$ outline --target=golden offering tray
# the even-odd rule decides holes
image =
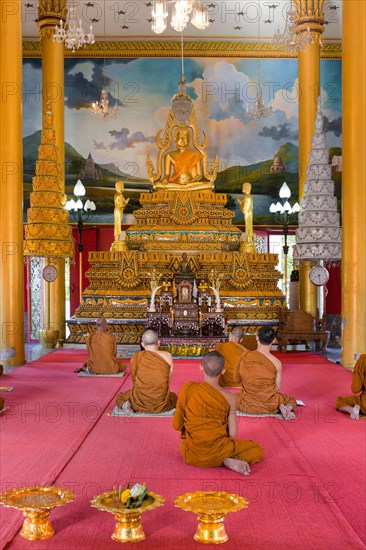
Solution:
[[[52,537],[55,532],[48,517],[52,509],[56,507],[74,501],[74,495],[70,490],[53,486],[40,486],[28,487],[28,486],[8,491],[0,495],[0,503],[6,507],[10,507],[18,509],[22,511],[25,518],[20,534],[21,537],[28,540],[43,540]]]
[[[175,505],[185,511],[189,511],[198,515],[198,527],[194,539],[199,542],[207,544],[217,544],[226,542],[229,538],[225,530],[224,523],[224,518],[227,513],[238,511],[248,506],[248,501],[242,497],[224,492],[197,491],[192,493],[187,493],[176,498],[174,502]]]
[[[121,502],[118,506],[118,497],[114,491],[105,492],[95,497],[91,502],[92,506],[100,510],[109,512],[114,514],[116,520],[116,524],[111,538],[116,541],[121,542],[137,542],[145,539],[145,534],[142,527],[141,520],[141,516],[145,511],[154,509],[163,505],[165,501],[163,497],[153,492],[149,491],[146,497],[138,508],[127,508]]]

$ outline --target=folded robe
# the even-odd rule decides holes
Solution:
[[[220,467],[226,458],[234,458],[246,461],[250,464],[254,464],[263,458],[263,447],[250,440],[231,439],[228,435],[227,428],[227,421],[230,409],[229,403],[222,393],[206,382],[197,383],[188,381],[183,387],[180,392],[173,421],[173,427],[181,432],[180,452],[186,463],[198,467]]]
[[[116,360],[115,353],[116,344],[114,335],[104,332],[95,332],[88,336],[86,340],[86,344],[87,350],[90,356],[89,360],[83,365],[83,368],[88,368],[96,374],[114,374],[123,372],[127,369],[123,362]]]
[[[356,394],[360,393],[360,395],[357,395],[345,397],[338,397],[336,403],[336,408],[339,409],[345,406],[349,406],[353,407],[358,404],[362,413],[366,415],[366,354],[361,354],[355,365],[352,380],[351,387],[351,391]]]
[[[124,402],[129,400],[132,408],[135,412],[158,413],[164,412],[175,407],[177,400],[177,395],[169,391],[170,365],[156,352],[144,350],[136,353],[131,359],[130,367],[133,384],[133,388],[119,394],[116,399],[116,403],[120,408]]]
[[[241,357],[237,364],[234,379],[241,382],[241,392],[235,395],[238,410],[249,413],[263,414],[266,413],[274,413],[278,411],[281,404],[287,405],[291,405],[295,411],[297,405],[295,398],[279,392],[276,388],[276,368],[274,363],[262,353],[258,351],[246,351]]]
[[[234,379],[235,369],[236,365],[242,354],[246,351],[245,348],[238,343],[232,342],[221,342],[215,346],[215,351],[219,352],[224,356],[225,362],[225,372],[220,376],[219,381],[219,386],[230,387],[240,386],[240,382],[235,382]]]

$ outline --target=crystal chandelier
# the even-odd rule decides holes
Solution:
[[[261,62],[258,56],[258,85],[259,91],[258,91],[255,103],[252,107],[247,109],[247,115],[249,119],[254,120],[258,120],[262,118],[266,118],[272,114],[272,106],[266,107],[263,102],[261,83]],[[260,20],[258,20],[258,39],[260,42]],[[259,8],[259,2],[258,5]]]
[[[92,106],[92,114],[100,116],[103,118],[107,118],[108,117],[113,118],[117,115],[118,111],[118,107],[116,104],[112,107],[109,106],[108,94],[108,90],[103,86],[101,94],[100,100],[93,103]]]
[[[297,21],[297,12],[292,0],[291,0],[290,7],[287,13],[285,27],[283,33],[280,32],[279,27],[274,34],[274,45],[276,48],[284,50],[294,54],[298,51],[303,51],[310,44],[314,44],[314,39],[309,26],[299,25]],[[322,45],[321,37],[319,37],[319,44]]]
[[[56,25],[53,37],[53,41],[59,43],[64,43],[67,48],[72,50],[73,52],[86,44],[94,44],[95,42],[92,25],[90,25],[90,31],[86,35],[82,26],[82,22],[80,18],[78,19],[77,9],[72,6],[68,10],[65,26],[63,26],[63,20],[60,18],[60,26]]]
[[[207,28],[210,24],[207,12],[201,1],[193,0],[175,0],[170,23],[172,28],[178,32],[182,32],[186,27],[189,21],[198,29],[203,30]],[[152,17],[153,21],[152,26],[152,30],[157,34],[164,32],[167,26],[166,21],[168,17],[167,0],[156,0],[153,2],[152,13]]]
[[[267,107],[264,105],[262,97],[262,92],[258,93],[255,105],[251,108],[247,110],[247,115],[250,119],[254,120],[258,120],[262,118],[266,118],[272,114],[272,108],[271,106]]]

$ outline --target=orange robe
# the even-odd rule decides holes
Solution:
[[[174,172],[171,178],[171,182],[177,182],[181,176],[186,173],[193,169],[201,160],[203,158],[201,154],[195,151],[189,150],[181,152],[179,156],[175,159],[174,164]]]
[[[346,397],[338,397],[336,403],[336,408],[339,409],[347,405],[353,407],[358,404],[362,413],[366,415],[366,354],[361,354],[355,365],[352,379],[351,388],[352,392],[359,395],[350,396]]]
[[[96,374],[114,374],[125,371],[126,367],[123,362],[116,361],[115,352],[115,338],[113,334],[102,332],[96,332],[88,336],[86,340],[86,347],[90,357],[83,367],[87,367]]]
[[[134,354],[131,360],[130,367],[133,384],[133,388],[119,394],[116,399],[117,406],[121,407],[124,402],[129,400],[132,408],[135,412],[156,413],[161,413],[170,410],[175,407],[177,400],[177,395],[169,391],[170,365],[157,352],[143,350]]]
[[[225,372],[220,376],[219,381],[219,385],[225,387],[231,387],[240,386],[240,381],[239,383],[234,381],[235,367],[242,354],[246,351],[244,347],[237,343],[233,342],[223,342],[225,343],[220,343],[215,346],[215,351],[219,352],[224,356],[225,360]]]
[[[258,414],[271,414],[277,412],[281,404],[292,405],[296,410],[296,401],[293,397],[280,393],[276,388],[276,368],[273,362],[263,354],[257,351],[246,351],[237,364],[234,378],[237,382],[241,382],[241,392],[235,395],[238,410],[249,413]]]
[[[188,381],[182,388],[179,396],[173,421],[173,427],[181,433],[180,451],[185,462],[191,465],[201,467],[220,467],[226,458],[234,458],[246,461],[250,464],[254,464],[263,458],[263,447],[250,440],[231,439],[228,435],[227,428],[227,421],[230,409],[229,403],[221,392],[206,382],[197,383]]]

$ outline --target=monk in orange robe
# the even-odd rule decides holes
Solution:
[[[255,351],[245,351],[237,364],[234,378],[236,382],[241,382],[241,392],[236,395],[237,409],[246,413],[261,414],[272,414],[280,411],[285,420],[289,420],[295,418],[296,400],[292,397],[279,392],[281,384],[282,372],[282,364],[270,351],[271,345],[275,337],[275,331],[270,327],[263,327],[259,330],[257,339],[259,348]]]
[[[263,457],[263,448],[253,441],[235,439],[238,430],[234,395],[221,388],[218,383],[219,377],[224,368],[224,358],[218,351],[211,351],[205,355],[201,368],[204,374],[203,383],[188,382],[184,385],[179,395],[172,426],[181,433],[180,451],[185,462],[191,465],[204,468],[224,466],[244,475],[250,475],[250,465],[260,461]]]
[[[240,386],[240,381],[239,383],[234,380],[235,368],[238,361],[242,355],[247,349],[239,343],[243,337],[243,331],[241,327],[237,326],[232,328],[232,330],[229,336],[229,342],[221,342],[216,345],[214,349],[223,355],[225,360],[224,369],[219,378],[219,385],[225,387],[231,387]]]
[[[351,391],[356,395],[345,397],[338,397],[336,403],[336,408],[341,411],[350,414],[350,419],[358,420],[360,416],[360,412],[366,416],[366,354],[361,354],[357,361],[354,368],[351,386]]]
[[[167,352],[159,350],[158,334],[152,330],[146,330],[142,336],[141,344],[144,350],[136,353],[132,358],[130,365],[133,388],[119,394],[116,400],[117,406],[123,409],[126,413],[133,414],[134,412],[153,413],[160,413],[165,412],[174,408],[177,401],[177,395],[169,390],[169,384],[173,369],[173,360],[171,354]]]
[[[81,372],[83,371],[92,374],[115,374],[124,372],[126,368],[125,364],[121,361],[118,361],[116,357],[117,348],[115,336],[107,332],[107,322],[105,318],[98,318],[96,322],[97,332],[88,335],[86,339],[86,348],[90,357],[80,370],[79,368],[74,372]]]

